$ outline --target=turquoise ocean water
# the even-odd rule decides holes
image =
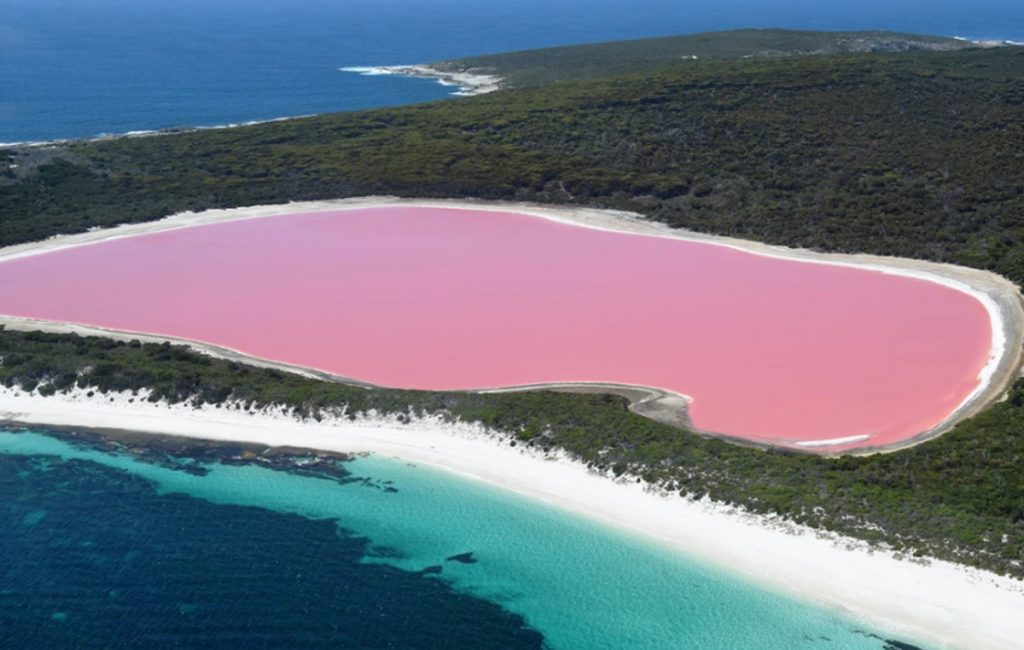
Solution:
[[[244,642],[250,647],[678,648],[851,649],[905,648],[861,622],[763,590],[649,542],[523,498],[443,472],[370,456],[345,464],[350,475],[339,480],[256,466],[179,460],[157,464],[33,432],[0,431],[0,523],[4,532],[0,537],[0,647],[106,647],[118,639],[148,646],[200,647]]]

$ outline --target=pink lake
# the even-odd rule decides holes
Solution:
[[[990,351],[991,325],[987,311],[975,297],[935,283],[853,268],[788,261],[709,244],[600,231],[507,212],[430,208],[390,207],[299,214],[234,221],[106,241],[0,263],[0,313],[192,339],[238,350],[253,356],[315,368],[385,386],[427,389],[462,389],[573,381],[613,382],[661,388],[693,397],[689,413],[697,429],[783,445],[867,435],[871,438],[828,449],[891,444],[931,428],[950,415],[975,388]]]

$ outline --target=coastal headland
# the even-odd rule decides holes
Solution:
[[[351,66],[340,68],[341,71],[354,73],[366,76],[402,76],[433,80],[445,86],[455,87],[457,89],[453,94],[459,96],[471,96],[489,93],[500,89],[504,83],[504,79],[497,75],[472,69],[458,70],[450,70],[430,65],[406,65],[404,66]]]

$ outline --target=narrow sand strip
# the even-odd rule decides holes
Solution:
[[[807,447],[811,447],[832,446],[848,444],[852,442],[857,442],[865,440],[871,437],[866,434],[851,436],[823,440],[803,441],[797,443],[798,446]]]
[[[946,432],[958,422],[974,414],[1001,397],[1020,371],[1024,341],[1024,306],[1017,286],[994,273],[952,265],[900,258],[869,255],[826,254],[674,229],[632,213],[587,208],[466,200],[405,200],[392,197],[362,197],[332,201],[302,202],[177,214],[155,222],[121,226],[0,249],[0,262],[48,251],[147,233],[227,221],[310,212],[375,207],[442,207],[450,209],[509,211],[588,228],[640,236],[664,237],[728,247],[755,254],[810,263],[853,267],[934,282],[971,295],[985,307],[992,325],[992,349],[987,363],[978,376],[978,386],[948,417],[931,429],[894,445],[859,448],[850,453],[871,453],[908,447]],[[605,384],[618,393],[630,396],[634,411],[676,427],[686,423],[684,396],[654,387],[639,395],[635,386]],[[67,331],[69,326],[0,316],[0,322],[13,328]],[[848,442],[845,438],[822,440],[790,447],[813,453],[828,454],[831,448]],[[298,368],[266,359],[259,362],[332,380],[351,381],[315,370]],[[204,352],[246,359],[247,355],[198,342],[183,341]],[[578,382],[568,379],[548,387],[592,391],[591,382]],[[77,325],[70,328],[74,331],[104,335],[129,336],[133,334]],[[661,396],[651,399],[651,391]],[[721,435],[733,442],[744,442]]]
[[[870,549],[866,544],[712,503],[650,493],[631,479],[617,481],[593,473],[577,462],[516,448],[481,427],[426,419],[404,424],[376,417],[352,421],[333,415],[320,422],[296,420],[279,412],[248,413],[230,408],[171,406],[146,402],[145,395],[98,395],[88,399],[82,391],[48,397],[0,387],[0,421],[126,430],[214,440],[309,448],[348,453],[369,452],[432,466],[503,488],[641,535],[763,585],[865,620],[897,637],[934,643],[941,647],[1002,649],[1016,646],[1024,636],[1024,585],[1019,581],[941,561],[900,560],[888,552]]]

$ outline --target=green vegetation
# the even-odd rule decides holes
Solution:
[[[125,222],[152,220],[177,211],[382,193],[410,196],[501,198],[631,209],[674,226],[777,243],[837,251],[891,254],[967,264],[1024,282],[1024,48],[685,61],[639,75],[568,82],[404,108],[325,116],[240,128],[0,151],[14,173],[0,176],[0,246]],[[312,417],[323,407],[346,405],[349,412],[439,412],[513,433],[521,443],[561,448],[597,467],[638,476],[671,490],[703,495],[906,549],[1024,576],[1024,385],[1017,383],[1008,399],[935,441],[883,457],[831,459],[758,451],[679,432],[628,413],[621,398],[543,393],[484,395],[359,389],[209,359],[171,346],[134,345],[83,337],[1,332],[0,382],[46,393],[78,385],[103,390],[150,388],[166,399],[286,405]]]
[[[857,52],[891,52],[957,50],[973,47],[971,43],[947,37],[914,35],[884,31],[819,32],[776,29],[745,29],[728,31],[540,49],[473,57],[435,63],[433,67],[449,71],[471,71],[500,75],[509,87],[524,87],[558,82],[650,72],[693,60],[756,58],[818,55]]]
[[[1024,191],[1024,47],[950,52],[854,55],[700,62],[649,75],[557,84],[404,108],[325,116],[239,128],[15,150],[17,179],[0,179],[0,244],[11,244],[128,221],[151,220],[177,211],[382,193],[417,196],[519,199],[632,209],[675,226],[772,242],[832,250],[904,255],[992,269],[1019,281],[1024,280]]]
[[[544,449],[562,449],[591,466],[617,475],[632,474],[667,490],[738,504],[760,513],[776,512],[796,521],[895,546],[903,551],[956,560],[1024,577],[1024,485],[1024,380],[1014,387],[1009,399],[937,440],[896,454],[833,460],[813,456],[760,451],[680,432],[627,411],[625,399],[612,396],[539,392],[487,394],[441,393],[362,388],[315,380],[203,356],[182,347],[61,334],[27,333],[0,330],[0,384],[50,393],[75,387],[99,392],[150,389],[150,398],[245,409],[281,404],[303,417],[318,417],[326,409],[345,407],[350,416],[372,410],[401,417],[434,413],[508,432],[517,443]]]

